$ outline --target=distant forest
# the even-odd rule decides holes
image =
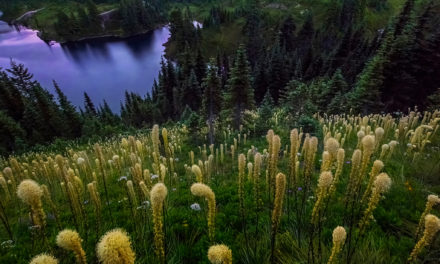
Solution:
[[[164,19],[170,23],[171,38],[167,44],[167,56],[161,61],[161,71],[149,94],[140,95],[127,92],[121,104],[121,115],[114,114],[105,102],[96,107],[88,95],[84,93],[85,103],[83,109],[76,109],[55,82],[56,97],[40,86],[23,65],[12,64],[10,69],[2,69],[0,76],[0,152],[22,151],[33,145],[51,142],[55,139],[89,138],[93,136],[108,136],[132,128],[151,127],[154,123],[184,122],[194,134],[204,134],[215,140],[215,128],[229,126],[236,128],[245,126],[257,133],[265,133],[270,126],[270,118],[275,110],[280,112],[280,119],[313,131],[316,127],[313,114],[319,112],[328,114],[388,112],[397,115],[411,107],[438,109],[440,105],[440,8],[438,0],[404,1],[394,16],[384,11],[384,25],[370,25],[368,14],[390,9],[384,1],[331,0],[329,9],[319,11],[308,9],[298,18],[287,11],[274,12],[268,5],[271,1],[248,0],[237,3],[229,1],[200,1],[172,1],[156,10],[146,5],[136,12],[134,23],[141,28],[149,24],[141,22],[144,12],[157,12],[157,19]],[[219,43],[212,49],[213,38],[223,30],[233,29],[240,24],[240,37],[233,41],[233,47]],[[121,0],[120,6],[131,10],[140,3],[135,0]],[[17,5],[25,3],[31,5],[38,1],[13,1]],[[195,18],[202,22],[203,28],[193,26]],[[56,23],[63,27],[64,21],[60,18]],[[203,18],[198,12],[203,5]],[[5,0],[0,0],[1,6],[5,5]],[[14,4],[6,4],[12,9]]]

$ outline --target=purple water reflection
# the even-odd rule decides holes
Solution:
[[[157,76],[160,69],[160,61],[164,51],[163,45],[168,39],[170,34],[168,28],[164,27],[144,35],[122,40],[91,40],[86,42],[63,45],[56,43],[50,46],[39,39],[36,32],[28,29],[17,30],[0,21],[0,67],[8,68],[11,58],[19,63],[23,63],[43,86],[50,91],[54,91],[51,80],[56,80],[69,99],[77,106],[83,106],[83,91],[87,92],[96,104],[100,104],[105,99],[114,111],[119,112],[120,101],[124,99],[125,90],[132,91],[144,96],[150,90],[154,80]]]

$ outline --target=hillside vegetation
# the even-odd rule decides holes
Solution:
[[[322,1],[170,1],[110,0],[106,1],[75,1],[77,9],[67,14],[62,10],[72,2],[50,1],[58,5],[57,18],[51,22],[58,36],[67,41],[94,34],[102,34],[98,6],[120,5],[119,18],[114,25],[117,31],[129,35],[144,31],[157,23],[169,22],[170,36],[157,80],[146,94],[125,93],[119,114],[115,114],[104,100],[101,105],[84,92],[84,107],[76,108],[54,80],[55,95],[42,87],[24,65],[11,61],[11,68],[0,70],[0,263],[105,263],[207,263],[220,264],[243,263],[438,263],[440,253],[438,208],[440,187],[440,31],[439,0],[375,1],[342,0]],[[39,1],[23,0],[12,3],[0,1],[22,9]]]
[[[0,217],[3,225],[0,230],[2,263],[27,263],[38,254],[47,253],[63,263],[114,263],[115,259],[123,263],[164,263],[232,263],[253,263],[366,263],[403,263],[408,260],[412,262],[435,263],[439,256],[439,243],[435,238],[440,226],[437,207],[440,202],[434,191],[439,191],[440,112],[411,112],[402,116],[380,115],[361,116],[349,114],[313,117],[319,122],[317,133],[308,133],[306,126],[291,130],[282,115],[272,114],[273,128],[260,138],[250,126],[236,131],[228,128],[218,132],[217,144],[208,145],[207,138],[194,139],[186,126],[182,125],[159,129],[157,125],[149,132],[114,138],[84,145],[73,144],[55,150],[29,153],[2,160]],[[50,256],[42,255],[31,263],[53,263],[39,261]],[[210,247],[221,243],[228,247]],[[195,139],[202,145],[193,144]]]

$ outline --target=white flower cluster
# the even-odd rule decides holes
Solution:
[[[200,211],[201,209],[200,205],[198,203],[194,203],[189,207],[193,210],[196,211]]]
[[[4,241],[0,244],[2,248],[6,249],[7,248],[11,248],[15,247],[14,241],[12,240],[8,240]]]
[[[127,181],[127,176],[121,176],[118,180],[119,182],[123,180]]]

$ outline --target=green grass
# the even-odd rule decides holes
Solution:
[[[392,187],[373,213],[374,218],[363,237],[357,243],[351,263],[404,263],[415,243],[414,232],[425,205],[427,194],[440,190],[439,167],[440,154],[437,150],[440,145],[440,137],[436,135],[419,160],[415,163],[406,154],[406,144],[400,144],[391,160],[386,161],[384,170],[392,179]],[[258,213],[258,228],[256,224],[257,215],[254,209],[253,185],[251,181],[245,181],[245,190],[246,234],[242,227],[237,190],[237,154],[245,153],[253,146],[261,152],[268,146],[263,135],[250,135],[246,144],[240,143],[234,160],[227,151],[224,164],[216,168],[209,185],[216,195],[217,209],[215,242],[227,244],[232,250],[235,263],[268,263],[270,252],[270,218],[272,205],[266,188],[264,166],[262,170],[261,184],[263,207]],[[95,247],[99,237],[112,228],[124,228],[131,236],[138,263],[155,263],[151,214],[150,208],[136,209],[137,215],[133,217],[125,186],[125,180],[118,181],[122,175],[131,180],[130,165],[124,164],[121,172],[106,165],[110,205],[106,207],[102,181],[99,188],[102,204],[102,226],[98,229],[96,223],[96,215],[87,192],[82,194],[81,201],[87,217],[76,227],[67,200],[60,187],[60,177],[48,178],[41,175],[36,166],[30,167],[37,173],[33,176],[39,183],[48,185],[59,211],[62,228],[76,228],[83,239],[83,246],[87,254],[89,263],[96,263]],[[191,164],[188,154],[192,149],[195,153],[195,162],[203,157],[197,146],[207,142],[199,135],[197,145],[179,129],[169,129],[171,141],[179,144],[182,149],[175,152],[177,178],[167,175],[164,182],[168,188],[168,196],[165,203],[165,238],[168,263],[208,263],[206,253],[211,243],[208,238],[206,215],[207,203],[202,199],[194,196],[189,192],[195,176],[185,171],[184,164]],[[44,208],[48,216],[46,233],[43,237],[31,230],[27,206],[15,197],[7,205],[7,214],[13,230],[14,242],[12,248],[4,244],[0,247],[0,263],[27,263],[33,256],[43,252],[52,253],[64,263],[73,263],[74,259],[71,253],[62,250],[55,245],[55,237],[59,230],[49,206],[44,202]],[[307,226],[316,197],[316,187],[322,150],[322,135],[318,135],[320,140],[312,181],[312,192],[305,200],[305,222],[301,224],[295,212],[295,196],[287,189],[282,219],[277,242],[277,263],[306,263],[309,245],[308,233],[303,227],[301,240],[298,236],[298,227]],[[347,213],[343,201],[351,165],[344,163],[344,170],[335,196],[331,201],[325,215],[322,231],[322,262],[326,261],[331,251],[331,234],[334,227],[342,224]],[[100,182],[99,171],[94,163],[95,156],[92,142],[88,144],[70,144],[37,153],[29,153],[17,158],[25,168],[34,159],[46,159],[59,153],[69,158],[69,167],[76,168],[73,154],[82,155],[80,151],[86,151]],[[106,161],[116,154],[129,160],[120,144],[120,137],[101,141]],[[437,239],[421,256],[426,260],[440,256],[440,243]],[[282,150],[288,142],[289,128],[287,123],[275,127],[275,132],[281,136]],[[349,161],[357,141],[356,134],[345,141],[346,161]],[[141,132],[135,135],[146,148],[150,146],[149,132]],[[278,165],[279,171],[287,174],[289,170],[288,157],[281,157]],[[152,170],[151,157],[141,155],[142,167]],[[238,136],[235,131],[229,139],[218,138],[218,143],[233,144],[233,138]],[[91,175],[80,171],[79,176],[85,184],[89,183]],[[8,239],[5,229],[0,225],[0,243]],[[190,209],[190,204],[198,202],[203,210],[197,211]],[[0,162],[0,169],[8,166],[5,160]],[[433,213],[438,215],[438,209],[434,208]],[[375,153],[372,160],[376,159],[379,153]],[[386,142],[393,138],[388,135]]]

